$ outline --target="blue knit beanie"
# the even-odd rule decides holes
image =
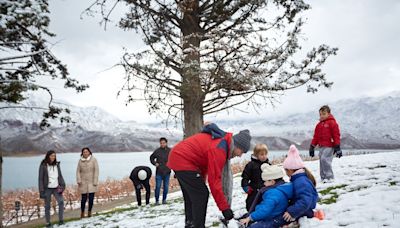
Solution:
[[[234,146],[240,148],[245,154],[250,148],[250,142],[251,140],[250,131],[246,129],[247,130],[243,130],[238,133],[234,135],[233,136],[234,142]]]

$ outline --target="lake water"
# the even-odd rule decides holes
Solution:
[[[44,156],[43,154],[39,156],[21,157],[5,157],[3,164],[3,191],[33,187],[37,188],[38,182],[38,173],[39,165]],[[123,153],[98,153],[94,154],[98,161],[100,170],[99,175],[100,182],[108,178],[115,179],[121,179],[130,175],[131,170],[136,166],[141,165],[145,165],[151,167],[154,175],[155,171],[155,167],[150,162],[149,157],[152,152],[127,152]],[[61,163],[61,167],[64,178],[67,184],[76,184],[76,170],[80,154],[81,153],[62,153],[57,154],[57,158]],[[288,151],[270,151],[268,158],[272,159],[286,155]],[[251,153],[249,152],[240,158],[236,158],[232,160],[233,163],[245,160],[249,160]],[[359,153],[370,152],[380,152],[375,150],[353,150],[349,151],[345,150],[345,152]],[[308,151],[300,151],[301,154],[308,155]]]

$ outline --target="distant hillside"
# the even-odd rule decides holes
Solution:
[[[174,129],[166,129],[162,123],[142,124],[132,121],[121,121],[116,117],[97,107],[79,107],[60,102],[71,110],[71,116],[76,123],[65,127],[56,121],[52,121],[52,127],[43,131],[38,126],[43,114],[38,110],[15,109],[3,109],[0,113],[0,148],[7,154],[14,153],[31,152],[35,153],[55,149],[61,152],[79,151],[83,147],[88,146],[97,151],[110,152],[141,151],[152,150],[156,148],[160,137],[167,137],[171,146],[182,138],[182,130]],[[389,149],[400,148],[400,121],[395,121],[395,113],[400,113],[400,91],[382,97],[351,99],[339,101],[330,105],[333,113],[339,124],[342,134],[342,147],[352,149]],[[318,113],[316,109],[306,113],[300,113],[269,119],[244,119],[232,121],[218,121],[217,123],[221,128],[236,132],[242,129],[249,129],[254,137],[252,143],[266,143],[271,150],[285,150],[293,143],[304,149],[308,149],[315,125],[318,120]],[[43,106],[46,101],[42,99],[32,96],[30,100],[26,101],[29,106]]]

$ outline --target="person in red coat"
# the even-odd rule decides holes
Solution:
[[[173,170],[179,182],[183,194],[185,211],[185,227],[190,227],[201,228],[205,227],[205,222],[209,192],[205,182],[207,178],[211,193],[219,209],[223,214],[226,220],[231,220],[234,216],[227,199],[232,187],[225,183],[227,178],[226,170],[230,170],[229,164],[229,159],[236,156],[240,156],[249,150],[251,138],[249,130],[244,130],[235,135],[231,133],[222,131],[216,124],[212,123],[205,126],[201,132],[185,139],[174,146],[169,155],[167,166]],[[232,178],[230,174],[230,184],[232,183]]]
[[[309,153],[311,157],[314,157],[314,151],[316,146],[319,146],[320,170],[320,174],[322,182],[329,182],[333,180],[334,176],[332,168],[332,161],[335,154],[339,158],[343,155],[340,146],[340,133],[339,126],[331,113],[329,106],[325,105],[320,108],[319,112],[320,116],[320,122],[316,125],[313,139],[310,146]]]

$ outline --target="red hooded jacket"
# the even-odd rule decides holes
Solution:
[[[205,133],[198,133],[180,142],[174,146],[169,155],[167,166],[174,171],[198,171],[205,180],[208,175],[208,181],[211,192],[218,207],[221,211],[228,209],[230,207],[223,192],[222,183],[222,170],[228,158],[232,140],[232,133],[227,133],[221,138],[213,139],[211,134]]]
[[[333,147],[339,145],[340,145],[340,133],[339,126],[336,121],[334,117],[330,114],[327,119],[321,121],[316,125],[313,138],[311,144],[315,146],[319,145],[321,147]]]

